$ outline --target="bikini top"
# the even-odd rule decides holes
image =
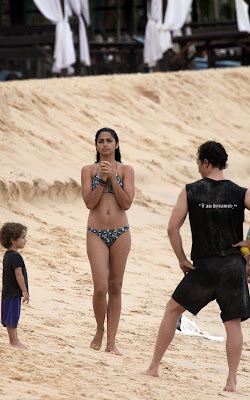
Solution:
[[[92,190],[94,190],[97,186],[99,183],[99,179],[100,179],[98,175],[98,163],[97,166],[96,174],[93,179],[92,182]],[[123,185],[122,181],[120,177],[117,172],[117,161],[116,164],[116,178],[120,186],[122,187]],[[110,183],[107,193],[114,193],[113,188],[111,183]]]

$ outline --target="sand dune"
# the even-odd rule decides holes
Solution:
[[[0,199],[1,203],[0,222],[15,221],[28,225],[28,242],[23,252],[29,275],[31,300],[29,305],[23,307],[19,328],[20,339],[29,345],[30,351],[17,351],[8,347],[5,329],[0,328],[0,344],[2,363],[2,372],[0,378],[0,398],[7,400],[78,400],[82,399],[141,400],[175,399],[212,400],[222,398],[249,399],[250,388],[249,379],[250,321],[243,323],[244,345],[238,380],[239,394],[229,394],[221,391],[227,374],[225,344],[195,337],[178,335],[162,361],[160,379],[148,378],[139,373],[149,365],[159,325],[167,300],[182,276],[168,241],[166,227],[171,210],[182,187],[199,178],[196,163],[196,148],[206,140],[218,140],[225,146],[229,155],[229,165],[225,175],[242,186],[250,187],[249,135],[250,119],[250,68],[239,68],[196,72],[161,73],[10,82],[0,83],[0,118],[1,154]],[[94,140],[95,131],[104,126],[110,126],[118,132],[123,162],[134,165],[136,177],[136,192],[133,206],[128,212],[132,236],[132,246],[124,281],[122,315],[117,339],[123,356],[119,357],[89,348],[95,326],[92,308],[92,282],[85,246],[85,228],[88,213],[81,199],[80,184],[80,172],[82,165],[92,163],[95,157]],[[204,330],[214,335],[225,336],[217,305],[212,303],[195,318],[186,313]],[[189,255],[191,240],[188,221],[183,227],[184,246]],[[250,223],[250,214],[248,211],[244,228],[245,233]]]

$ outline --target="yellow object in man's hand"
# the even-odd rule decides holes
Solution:
[[[247,247],[241,247],[240,249],[242,254],[245,255],[249,254],[250,252],[249,248]]]

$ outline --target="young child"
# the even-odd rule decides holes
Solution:
[[[26,268],[22,257],[17,250],[24,248],[26,241],[27,227],[26,227],[19,223],[10,223],[8,222],[3,225],[0,231],[0,242],[7,250],[4,255],[3,260],[2,292],[1,315],[2,326],[7,327],[10,343],[10,345],[19,348],[26,348],[23,344],[19,342],[17,334],[17,327],[20,315],[21,307],[21,297],[23,297],[22,303],[29,302],[28,281]]]

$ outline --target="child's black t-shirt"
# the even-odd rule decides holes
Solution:
[[[26,286],[28,292],[28,280],[27,273],[24,261],[21,255],[17,252],[13,250],[7,250],[4,256],[3,261],[3,265],[2,288],[2,298],[11,297],[22,297],[22,291],[17,281],[15,273],[15,269],[20,267],[22,268],[22,272]]]

